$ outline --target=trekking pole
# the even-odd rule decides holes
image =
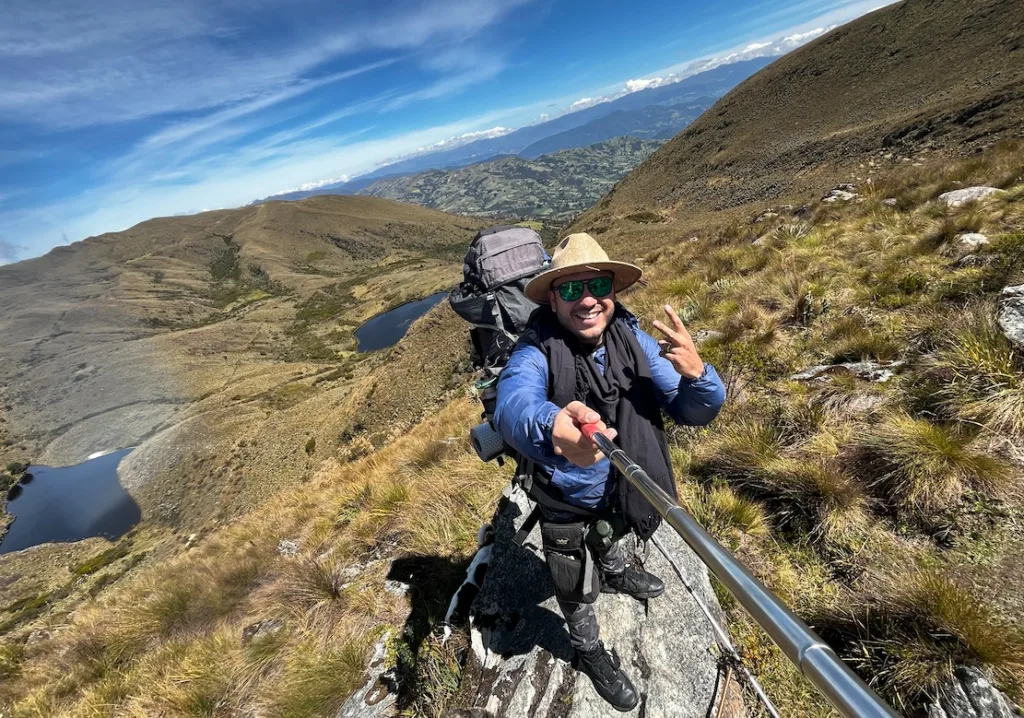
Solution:
[[[669,563],[685,588],[707,619],[715,634],[721,650],[729,656],[730,661],[727,665],[735,666],[740,675],[740,679],[748,684],[764,705],[771,718],[781,718],[777,709],[760,684],[741,660],[727,633],[712,614],[701,598],[685,578],[679,566],[671,556],[656,535],[652,537],[654,544]],[[728,690],[728,683],[723,691],[723,706],[725,694]]]
[[[641,493],[696,554],[799,670],[845,718],[898,718],[898,714],[861,680],[837,655],[833,650],[723,546],[716,540],[684,509],[651,479],[648,474],[600,431],[596,424],[585,424],[580,429]]]

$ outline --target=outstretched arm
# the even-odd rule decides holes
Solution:
[[[494,421],[505,441],[529,458],[550,467],[566,470],[569,464],[586,467],[592,465],[603,457],[597,447],[578,430],[583,423],[598,423],[600,429],[607,429],[597,413],[575,400],[562,409],[547,399],[548,368],[543,353],[534,346],[522,345],[515,350],[499,379]],[[605,432],[612,439],[616,433],[613,428]]]
[[[547,399],[547,384],[548,372],[546,360],[540,349],[531,345],[520,345],[513,352],[499,378],[494,416],[494,423],[506,442],[522,454],[542,464],[554,466],[556,457],[551,441],[551,429],[559,407]]]

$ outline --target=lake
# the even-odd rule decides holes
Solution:
[[[122,449],[70,467],[56,468],[32,465],[22,482],[9,490],[7,511],[17,517],[0,545],[0,555],[48,542],[65,542],[100,536],[112,539],[122,536],[141,519],[141,513],[138,505],[119,483],[116,470],[119,463],[132,449]]]
[[[358,352],[367,352],[386,348],[398,342],[406,333],[411,323],[421,316],[447,296],[448,292],[439,292],[422,299],[407,303],[371,318],[355,331],[354,335],[358,342]]]

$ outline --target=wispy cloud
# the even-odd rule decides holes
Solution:
[[[583,97],[571,103],[561,114],[566,114],[587,108],[605,102],[611,101],[632,93],[675,83],[692,76],[727,64],[764,57],[780,56],[822,35],[836,26],[828,26],[783,36],[773,40],[754,42],[736,50],[690,62],[663,70],[661,74],[643,78],[630,79],[610,93],[594,97]]]
[[[10,120],[58,128],[70,128],[163,115],[233,107],[290,96],[312,83],[338,81],[323,69],[337,58],[363,51],[400,51],[418,48],[427,43],[469,37],[526,0],[397,0],[386,14],[379,12],[379,3],[362,0],[340,3],[306,1],[247,4],[246,26],[238,26],[239,14],[231,1],[184,0],[170,9],[127,0],[77,6],[55,1],[15,0],[13,9],[5,9],[5,21],[0,27],[0,111]],[[239,39],[247,32],[280,28],[286,31],[265,32],[258,46]]]

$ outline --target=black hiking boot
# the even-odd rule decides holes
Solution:
[[[597,693],[615,709],[622,712],[631,711],[638,704],[638,694],[630,679],[621,671],[619,658],[615,651],[607,651],[600,640],[597,646],[589,652],[576,651],[573,663],[575,668],[589,677]]]
[[[605,573],[602,578],[602,585],[601,592],[606,593],[620,593],[629,595],[638,600],[650,599],[661,595],[664,591],[665,586],[661,579],[654,575],[644,571],[637,570],[628,567],[620,574]]]

